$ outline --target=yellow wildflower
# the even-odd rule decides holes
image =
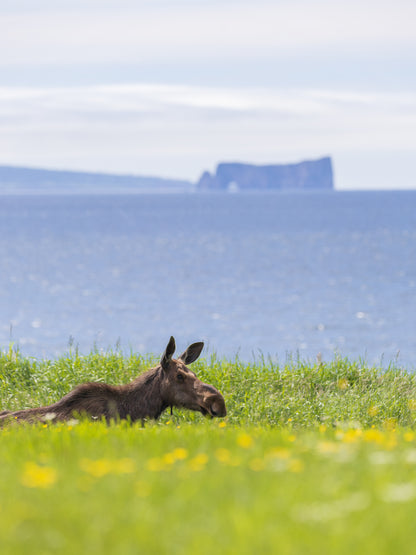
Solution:
[[[186,459],[188,455],[188,451],[184,448],[177,448],[173,450],[172,454],[176,461],[177,460],[182,460]]]
[[[239,446],[246,449],[250,448],[253,444],[253,438],[249,435],[246,433],[242,434],[240,434],[237,439],[237,442]]]
[[[123,458],[114,460],[102,459],[93,460],[87,459],[82,459],[79,464],[81,469],[95,478],[100,478],[108,474],[127,474],[135,472],[135,463],[133,459],[129,458]]]
[[[106,459],[91,460],[89,459],[82,459],[80,462],[80,468],[84,471],[96,478],[100,478],[110,473],[112,469],[112,465],[110,461]]]
[[[209,457],[205,453],[201,453],[197,455],[194,458],[189,461],[189,468],[194,471],[198,471],[203,470],[208,461]]]
[[[215,452],[215,456],[219,462],[226,464],[230,462],[231,458],[231,454],[229,450],[224,448],[218,448]]]
[[[182,460],[186,459],[188,455],[188,451],[186,449],[182,448],[177,448],[170,452],[166,453],[162,458],[163,462],[167,465],[172,465],[178,461],[178,460]]]
[[[363,433],[364,432],[360,429],[350,429],[344,432],[337,431],[336,436],[336,438],[341,440],[342,442],[347,443],[352,443],[356,442],[362,437]]]
[[[200,465],[205,465],[208,461],[209,458],[207,454],[203,453],[200,453],[193,458],[192,461],[193,462]]]
[[[24,468],[24,470],[21,478],[21,482],[25,487],[46,489],[52,487],[55,483],[57,479],[57,473],[55,469],[51,467],[47,466],[41,466],[33,462],[27,462]]]
[[[170,453],[166,453],[162,458],[163,463],[164,463],[167,465],[173,465],[176,461],[176,460],[172,453],[168,452]]]
[[[380,430],[374,429],[370,429],[365,431],[364,430],[363,437],[366,442],[370,442],[374,443],[381,444],[384,442],[384,434]]]
[[[347,389],[349,387],[349,383],[347,379],[345,378],[340,378],[338,382],[338,388],[343,391]]]

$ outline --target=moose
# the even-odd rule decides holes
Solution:
[[[6,420],[10,421],[21,420],[31,422],[42,421],[63,421],[79,416],[86,416],[93,419],[104,419],[108,422],[113,419],[128,419],[132,421],[158,418],[169,407],[186,408],[213,417],[223,417],[227,414],[224,398],[216,388],[201,381],[187,366],[198,358],[204,346],[203,342],[192,343],[177,359],[172,358],[176,349],[175,340],[171,337],[158,365],[148,370],[126,385],[115,386],[103,383],[91,382],[79,385],[57,402],[52,405],[15,411],[0,411],[0,422]]]

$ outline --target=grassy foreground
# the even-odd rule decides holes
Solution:
[[[240,554],[265,553],[413,553],[416,536],[414,521],[416,506],[416,383],[415,375],[393,368],[384,371],[342,359],[323,364],[295,362],[279,366],[268,361],[249,364],[214,359],[196,362],[192,367],[203,380],[218,387],[225,396],[229,414],[225,420],[206,420],[199,414],[175,411],[175,415],[165,414],[159,422],[145,425],[122,423],[109,426],[99,422],[70,422],[65,424],[13,425],[0,430],[0,542],[2,554],[144,553]],[[50,362],[23,358],[12,350],[0,355],[0,409],[20,408],[53,402],[82,381],[126,382],[156,361],[148,357],[95,352],[81,358],[76,352]]]

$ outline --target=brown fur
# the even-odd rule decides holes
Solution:
[[[0,411],[0,424],[5,421],[22,420],[32,422],[43,420],[67,420],[75,416],[84,415],[94,419],[128,419],[132,421],[149,418],[157,419],[166,408],[174,406],[202,412],[209,415],[222,417],[226,415],[225,399],[214,387],[200,381],[186,365],[192,363],[198,358],[203,347],[203,343],[193,343],[177,360],[172,358],[175,348],[174,338],[172,336],[158,366],[147,371],[128,384],[116,386],[100,383],[86,383],[78,386],[57,402],[49,406],[15,411]]]

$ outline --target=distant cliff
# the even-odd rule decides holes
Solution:
[[[325,157],[321,159],[292,164],[272,165],[261,166],[241,163],[219,163],[215,175],[204,172],[197,184],[197,190],[212,191],[224,191],[253,190],[269,191],[280,190],[286,191],[324,189],[329,190],[334,188],[333,179],[332,163],[330,157]]]

